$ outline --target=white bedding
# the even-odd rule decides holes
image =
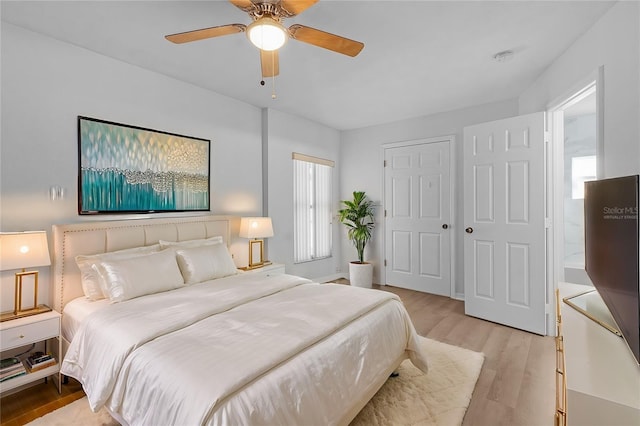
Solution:
[[[63,311],[62,322],[62,335],[67,341],[71,342],[77,331],[84,320],[92,313],[105,307],[110,305],[110,301],[107,299],[102,299],[94,301],[84,296],[75,299],[66,304]]]
[[[335,424],[348,420],[355,402],[349,399],[354,395],[371,395],[378,376],[406,353],[416,365],[426,371],[426,361],[419,352],[416,333],[402,304],[394,294],[339,285],[320,285],[298,277],[283,275],[257,279],[255,274],[243,274],[117,303],[91,314],[76,333],[62,365],[62,373],[78,379],[83,385],[92,409],[97,410],[104,405],[129,424]]]

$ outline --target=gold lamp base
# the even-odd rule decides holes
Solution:
[[[249,260],[247,268],[239,268],[245,270],[250,270],[260,268],[272,263],[268,260],[264,260],[264,241],[258,238],[249,241]]]
[[[0,314],[0,322],[2,322],[39,314],[47,312],[52,311],[52,309],[46,305],[39,305],[35,308],[29,309],[16,312],[17,311],[11,311],[5,312]]]
[[[37,305],[38,291],[38,271],[25,271],[23,268],[22,272],[15,273],[15,302],[13,311],[5,312],[0,314],[0,322],[6,321],[38,314],[51,311],[52,309],[46,305]],[[22,309],[22,294],[23,278],[30,275],[34,275],[34,295],[32,308]]]
[[[244,267],[239,267],[238,269],[246,271],[257,269],[261,268],[265,266],[271,265],[273,263],[270,261],[264,261],[263,263],[257,264],[252,265]]]

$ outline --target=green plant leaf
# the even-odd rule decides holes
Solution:
[[[372,201],[368,199],[364,191],[353,191],[353,200],[341,200],[343,208],[339,210],[339,219],[348,229],[348,238],[354,245],[357,251],[359,262],[364,262],[364,251],[366,244],[370,241],[375,224],[374,221],[374,206]]]

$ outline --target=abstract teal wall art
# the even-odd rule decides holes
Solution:
[[[138,213],[204,211],[210,211],[210,140],[202,139],[85,117],[78,115],[79,173],[79,214],[118,213]]]

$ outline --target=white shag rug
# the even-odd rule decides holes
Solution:
[[[406,359],[401,365],[398,377],[389,378],[385,384],[352,422],[350,426],[366,426],[433,425],[446,426],[461,425],[484,361],[484,354],[443,343],[427,338],[421,338],[421,344],[426,352],[429,363],[429,372],[425,375]],[[118,426],[104,408],[98,413],[92,413],[85,397],[33,421],[27,426]]]

